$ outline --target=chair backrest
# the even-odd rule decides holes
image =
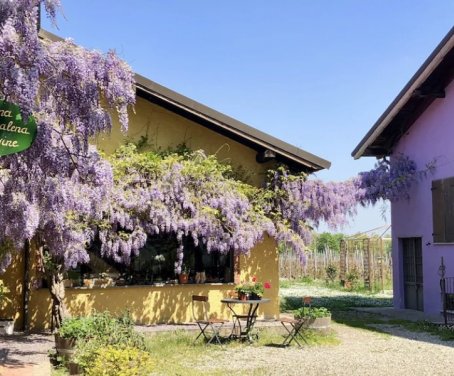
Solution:
[[[208,296],[196,295],[192,295],[192,311],[193,319],[196,321],[203,320],[207,321],[208,319]]]

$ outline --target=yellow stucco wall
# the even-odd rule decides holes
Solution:
[[[7,301],[0,302],[0,318],[15,319],[17,323],[16,327],[20,327],[22,324],[22,315],[20,314],[23,304],[23,288],[24,264],[23,253],[14,255],[11,265],[4,274],[0,276],[6,287],[10,291],[6,295]]]
[[[66,304],[71,315],[86,315],[93,311],[108,311],[114,314],[120,314],[126,310],[129,310],[135,322],[141,324],[170,323],[184,323],[192,321],[191,296],[195,294],[209,295],[210,311],[214,317],[230,318],[230,313],[226,305],[219,301],[223,298],[230,297],[234,292],[235,284],[188,284],[186,285],[152,286],[129,286],[87,289],[83,288],[66,288]],[[249,255],[240,257],[240,280],[249,280],[255,275],[259,281],[270,281],[272,288],[265,291],[264,297],[272,300],[268,303],[262,304],[258,312],[260,317],[270,319],[279,318],[279,292],[278,255],[275,240],[267,236],[262,242],[252,249]],[[40,289],[32,291],[30,303],[30,330],[37,331],[50,328],[51,300],[47,289]],[[237,313],[241,311],[241,307],[235,307]]]
[[[112,153],[122,144],[128,141],[139,141],[142,136],[147,137],[150,148],[155,150],[173,148],[180,144],[184,143],[192,150],[204,150],[206,154],[216,154],[219,161],[225,161],[244,168],[251,176],[251,184],[260,185],[263,181],[265,171],[272,166],[272,162],[261,164],[256,162],[256,151],[217,133],[146,100],[138,97],[135,107],[135,111],[130,111],[129,116],[130,122],[128,132],[122,134],[118,122],[114,120],[114,126],[111,133],[97,137],[97,143],[99,148],[108,154]]]

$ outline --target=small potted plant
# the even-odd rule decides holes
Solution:
[[[13,334],[14,326],[14,318],[6,317],[1,317],[0,315],[0,333],[11,335]],[[3,308],[3,305],[8,302],[10,302],[10,300],[6,295],[9,291],[9,290],[4,284],[2,280],[0,280],[0,308],[4,309]]]
[[[237,292],[239,301],[240,300],[247,300],[249,299],[252,287],[250,283],[248,282],[242,282],[235,287],[235,291]]]
[[[304,326],[309,327],[313,329],[320,329],[318,330],[326,329],[329,327],[331,320],[331,312],[325,307],[302,307],[295,311],[294,315],[295,319],[304,319]]]
[[[269,289],[272,287],[271,286],[270,282],[267,282],[263,283],[258,281],[256,276],[255,275],[252,279],[252,285],[251,289],[250,298],[252,300],[260,300],[263,296],[265,289]]]
[[[235,290],[237,291],[238,295],[238,299],[243,300],[249,300],[247,299],[256,300],[260,300],[263,296],[265,289],[271,288],[271,284],[268,282],[263,283],[258,281],[256,276],[252,276],[252,282],[245,281],[240,284],[236,286]]]
[[[186,265],[183,265],[181,269],[181,273],[178,275],[179,283],[182,284],[186,284],[188,283],[190,270]]]

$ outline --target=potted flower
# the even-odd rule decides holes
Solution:
[[[13,334],[14,326],[14,318],[10,318],[2,317],[0,315],[0,334],[2,333],[4,334],[11,335]],[[3,308],[4,303],[10,302],[10,299],[6,297],[6,295],[9,291],[9,289],[4,285],[2,280],[0,280],[0,308]]]
[[[257,276],[252,276],[252,282],[244,282],[236,286],[235,290],[236,290],[238,294],[238,298],[241,300],[249,300],[247,299],[256,300],[260,300],[264,293],[265,289],[271,288],[271,284],[268,282],[263,283],[258,281]]]
[[[253,300],[260,300],[263,296],[265,289],[269,289],[272,287],[271,286],[270,282],[267,282],[263,283],[258,281],[256,276],[255,275],[252,279],[252,286],[250,295],[250,299]]]
[[[235,291],[237,292],[239,301],[240,300],[247,300],[249,299],[252,287],[252,285],[248,282],[242,282],[235,287]]]
[[[304,326],[309,327],[313,329],[319,329],[319,330],[328,328],[330,324],[331,320],[331,312],[325,307],[302,307],[295,311],[294,315],[295,319],[304,319]]]
[[[181,271],[181,272],[178,276],[180,285],[181,284],[186,284],[188,283],[190,270],[186,265],[183,265]]]
[[[153,271],[153,281],[158,284],[162,282],[162,272],[161,274],[162,265],[165,261],[165,256],[161,254],[158,254],[153,257],[152,273]]]

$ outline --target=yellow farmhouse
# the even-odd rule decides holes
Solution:
[[[93,310],[121,313],[128,309],[137,324],[171,323],[191,322],[191,295],[196,294],[209,295],[211,312],[223,317],[229,317],[229,310],[219,301],[233,294],[236,282],[249,279],[255,275],[261,281],[270,281],[272,288],[265,291],[265,297],[270,298],[271,302],[260,306],[259,316],[268,319],[279,318],[279,263],[277,245],[273,238],[266,236],[264,241],[253,248],[247,256],[203,255],[191,261],[188,283],[180,283],[170,271],[169,266],[172,257],[159,249],[159,245],[150,244],[142,259],[136,261],[125,270],[94,256],[89,264],[69,273],[66,285],[66,302],[70,315],[86,315]],[[127,141],[137,141],[145,137],[152,148],[173,148],[183,143],[193,150],[203,149],[207,154],[216,154],[219,160],[227,160],[233,165],[248,171],[251,184],[261,185],[266,171],[277,163],[285,163],[295,170],[309,173],[330,167],[329,162],[262,132],[162,86],[140,75],[135,75],[137,99],[134,112],[130,112],[130,126],[127,134],[120,133],[120,126],[115,126],[112,133],[96,140],[99,148],[110,154],[119,146]],[[3,307],[2,316],[15,318],[15,329],[37,331],[49,329],[51,322],[51,297],[38,274],[32,244],[31,248],[19,253],[2,278],[10,291],[11,302]],[[41,31],[43,37],[56,40],[54,35]],[[163,242],[163,248],[173,247]],[[196,270],[203,265],[203,273]]]

